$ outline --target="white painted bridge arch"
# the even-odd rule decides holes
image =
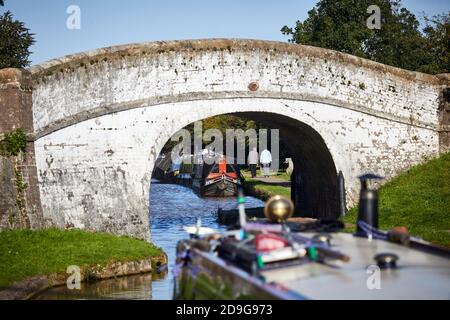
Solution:
[[[103,49],[55,60],[33,68],[33,108],[36,160],[44,216],[58,227],[70,226],[149,238],[148,202],[150,178],[154,163],[163,146],[174,133],[190,123],[216,115],[228,113],[240,113],[248,117],[254,117],[281,129],[298,152],[299,165],[307,174],[301,178],[307,187],[302,195],[305,214],[317,216],[327,215],[336,206],[335,179],[340,170],[346,179],[347,199],[350,205],[355,201],[358,188],[356,176],[370,169],[389,178],[406,168],[438,153],[437,112],[440,88],[438,80],[432,76],[397,69],[324,49],[270,42],[245,40],[204,40],[178,42],[141,44]]]

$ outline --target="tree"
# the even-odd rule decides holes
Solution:
[[[434,16],[431,18],[425,16],[426,26],[423,30],[426,38],[426,52],[431,56],[428,64],[423,65],[419,71],[435,74],[442,73],[448,73],[450,69],[450,12],[448,13]]]
[[[364,17],[367,7],[366,0],[344,0],[336,1],[322,0],[313,9],[308,12],[308,18],[303,22],[297,21],[294,29],[284,26],[281,30],[283,34],[291,36],[290,42],[301,44],[305,44],[332,49],[343,52],[359,56],[365,56],[364,47],[364,39],[368,38],[371,31],[365,25]]]
[[[429,28],[422,33],[419,29],[420,24],[416,17],[409,11],[401,6],[401,1],[397,0],[321,0],[308,14],[308,18],[303,22],[297,21],[294,29],[285,25],[280,31],[284,34],[290,36],[289,42],[311,45],[335,50],[374,60],[378,62],[411,70],[431,72],[442,72],[448,69],[448,64],[444,69],[441,63],[434,61],[441,58],[431,52],[448,52],[448,47],[443,46],[445,38],[445,29],[448,33],[448,20],[441,19],[438,23],[429,23]],[[367,20],[370,15],[366,9],[371,5],[377,5],[381,12],[381,29],[371,29],[367,27]]]
[[[0,69],[5,68],[23,68],[29,65],[30,61],[28,60],[30,53],[29,48],[34,42],[34,34],[30,33],[29,29],[25,28],[24,23],[13,19],[11,12],[7,10],[0,18]],[[0,0],[0,5],[4,6],[4,1]]]

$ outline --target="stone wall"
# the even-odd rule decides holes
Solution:
[[[31,87],[31,76],[29,72],[16,69],[2,69],[0,73],[0,139],[5,134],[20,128],[29,136],[25,151],[17,156],[0,155],[0,229],[13,228],[38,228],[44,225],[38,183],[35,161],[35,154],[33,138]],[[25,186],[24,190],[21,185]]]
[[[260,115],[275,127],[283,127],[288,117],[291,139],[303,153],[297,163],[314,172],[310,180],[326,171],[342,172],[346,180],[347,202],[350,206],[356,202],[359,186],[356,176],[369,170],[391,178],[401,171],[437,155],[448,146],[447,114],[448,104],[443,103],[443,90],[448,87],[448,78],[407,71],[325,49],[276,42],[245,40],[198,40],[148,43],[107,48],[65,57],[31,68],[33,83],[33,131],[37,139],[35,143],[39,185],[44,217],[61,227],[70,226],[149,238],[149,223],[148,206],[150,178],[156,156],[172,134],[189,123],[219,114],[241,112]],[[325,168],[320,153],[319,148],[327,150],[333,165]],[[326,193],[333,189],[325,183],[321,192]],[[320,139],[310,139],[316,132]],[[309,212],[312,217],[321,212]],[[317,202],[323,200],[319,193]]]
[[[450,78],[450,74],[443,74],[438,76],[441,81],[442,88],[440,97],[439,112],[439,129],[438,127],[439,135],[439,139],[440,153],[450,152],[450,90],[449,86]]]

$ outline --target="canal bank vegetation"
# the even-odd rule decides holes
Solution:
[[[105,266],[114,262],[138,261],[144,259],[161,257],[164,253],[161,249],[145,241],[123,236],[119,237],[110,234],[84,231],[74,229],[70,230],[49,229],[45,230],[8,230],[0,232],[0,288],[5,288],[14,282],[23,280],[31,277],[56,273],[65,273],[68,266],[75,265],[82,269],[91,266]]]
[[[259,180],[255,180],[250,178],[245,180],[245,187],[248,192],[247,194],[254,196],[263,200],[267,200],[270,197],[276,195],[282,195],[290,198],[290,187],[281,186],[272,184],[268,182],[264,182]]]
[[[413,167],[390,181],[380,188],[379,193],[379,219],[380,229],[387,230],[397,226],[403,226],[407,227],[412,235],[418,236],[428,241],[450,247],[450,152],[438,158],[429,161],[423,164]],[[347,223],[352,224],[351,231],[354,231],[354,226],[357,215],[357,208],[351,208],[343,220]],[[346,230],[350,231],[350,227]]]
[[[251,178],[251,173],[247,170],[241,170],[242,173],[245,179],[245,184],[246,194],[254,196],[262,200],[266,200],[272,196],[277,195],[282,195],[290,198],[290,176],[284,171],[279,171],[275,173],[271,173],[270,177],[265,180],[257,179]]]

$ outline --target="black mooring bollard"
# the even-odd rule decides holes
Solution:
[[[368,184],[368,180],[380,180],[384,178],[374,174],[369,173],[358,177],[361,182],[361,188],[359,200],[359,204],[357,224],[356,235],[359,236],[366,237],[367,233],[358,225],[358,221],[362,221],[375,228],[378,229],[378,194],[377,190],[373,189],[369,189]]]

